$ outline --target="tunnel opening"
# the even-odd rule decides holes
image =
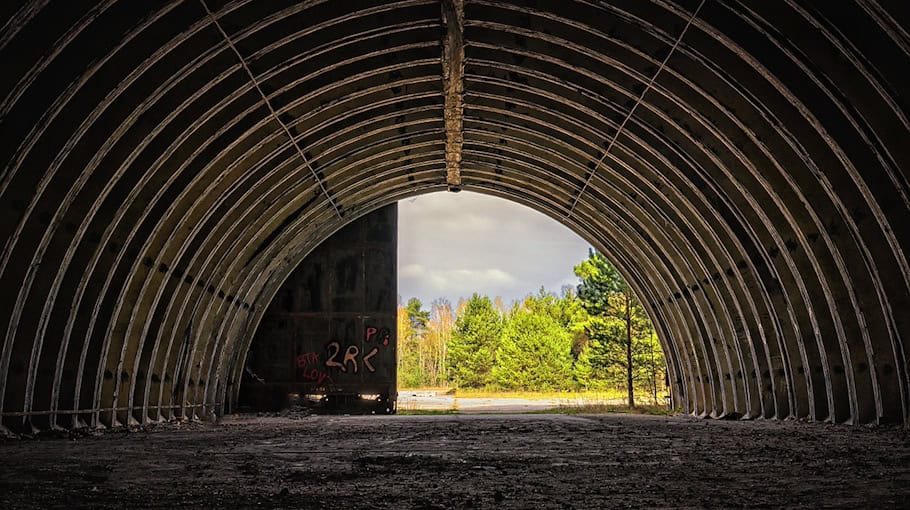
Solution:
[[[399,387],[403,394],[400,404],[407,412],[482,412],[497,408],[501,411],[575,405],[633,403],[666,406],[664,354],[646,312],[627,283],[604,257],[593,252],[589,243],[558,222],[530,208],[496,197],[469,192],[459,195],[431,194],[399,203]],[[580,283],[588,282],[580,296]],[[629,318],[628,339],[625,321]]]
[[[431,407],[448,400],[453,411],[465,412],[495,399],[501,409],[517,398],[537,401],[524,406],[583,406],[650,405],[652,410],[671,406],[665,356],[647,310],[613,265],[569,229],[532,209],[498,198],[470,192],[457,195],[429,194],[375,210],[349,223],[310,252],[285,280],[264,313],[245,360],[236,412],[395,413],[400,390],[406,395],[406,413],[428,411],[423,400],[413,397],[432,395]],[[432,303],[424,311],[420,296]]]

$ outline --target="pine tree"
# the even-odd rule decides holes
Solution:
[[[581,278],[582,282],[578,287],[578,295],[591,317],[589,324],[586,329],[591,340],[591,351],[592,365],[596,367],[602,364],[602,368],[609,369],[609,365],[621,364],[625,373],[625,383],[629,407],[635,407],[634,390],[636,375],[636,351],[640,350],[641,338],[650,324],[643,308],[631,288],[615,268],[601,254],[591,251],[587,259],[575,267],[575,274]],[[617,363],[612,351],[617,344],[621,345],[624,352],[623,359]]]
[[[419,331],[425,328],[430,318],[430,312],[422,310],[423,303],[417,298],[413,297],[408,300],[406,307],[407,312],[411,325],[414,330]]]
[[[492,374],[497,385],[506,389],[539,390],[565,389],[571,384],[572,366],[572,336],[555,318],[544,312],[544,307],[521,307],[513,311],[503,329],[500,344]]]
[[[577,388],[585,390],[595,389],[596,385],[595,373],[590,356],[590,349],[586,346],[578,353],[572,368],[572,377]]]
[[[485,387],[492,383],[492,370],[496,351],[498,347],[502,325],[502,320],[489,298],[475,294],[464,303],[464,309],[458,316],[447,351],[446,365],[450,381],[460,387]]]

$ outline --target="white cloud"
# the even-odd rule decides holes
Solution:
[[[425,277],[426,273],[426,269],[423,265],[419,264],[409,264],[405,266],[400,266],[399,271],[399,278],[420,278]]]
[[[460,289],[467,290],[512,285],[516,281],[514,277],[508,273],[499,269],[493,268],[489,269],[465,269],[443,270],[430,270],[427,276],[435,288],[440,291],[447,291],[451,289]]]
[[[453,302],[476,291],[490,296],[501,296],[507,301],[520,298],[542,286],[557,292],[562,284],[576,281],[571,268],[587,256],[589,244],[555,221],[526,207],[493,197],[467,192],[457,194],[443,193],[425,195],[399,203],[399,292],[404,299],[414,296],[426,303],[443,296]]]

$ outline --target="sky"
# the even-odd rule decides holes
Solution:
[[[468,297],[476,291],[494,298],[499,295],[507,303],[535,292],[542,286],[553,292],[559,292],[563,285],[576,285],[578,280],[573,273],[573,267],[587,257],[590,245],[570,230],[550,218],[527,207],[495,197],[463,191],[459,193],[440,192],[399,201],[398,281],[400,298],[405,302],[411,297],[420,298],[426,310],[434,299],[446,298],[455,306],[461,297]]]

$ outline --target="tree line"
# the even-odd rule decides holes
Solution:
[[[665,362],[652,325],[633,291],[615,268],[601,254],[593,252],[573,270],[581,281],[576,288],[565,287],[559,295],[543,290],[506,306],[500,298],[493,299],[476,293],[453,306],[447,300],[437,299],[425,311],[420,300],[413,298],[398,307],[398,363],[399,385],[403,387],[433,387],[482,388],[494,390],[549,391],[618,390],[626,392],[629,406],[635,406],[635,393],[644,393],[656,402],[665,387]]]

